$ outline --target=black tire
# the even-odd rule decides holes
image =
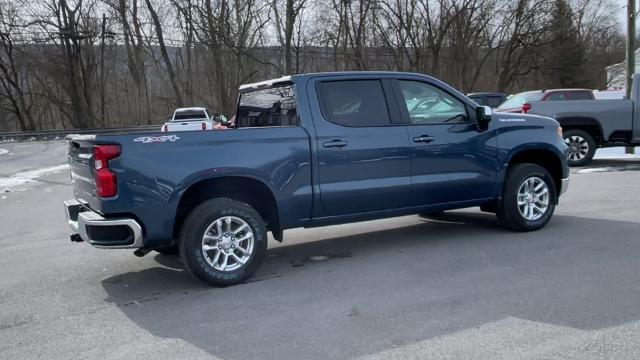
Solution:
[[[176,245],[172,246],[171,246],[159,248],[154,249],[154,251],[164,255],[177,255],[179,252],[178,246]]]
[[[508,170],[503,190],[502,198],[497,215],[500,223],[507,228],[517,231],[524,232],[537,230],[545,226],[551,218],[553,214],[557,200],[557,192],[554,180],[546,169],[538,165],[526,163],[524,164],[516,164]],[[532,220],[527,219],[521,212],[518,206],[518,192],[521,186],[528,179],[535,177],[542,180],[546,184],[548,191],[548,204],[546,210],[539,219]]]
[[[226,286],[240,283],[254,273],[265,257],[268,239],[265,224],[257,211],[247,204],[226,198],[216,198],[205,202],[193,209],[182,225],[179,242],[179,249],[181,257],[186,269],[199,279],[209,284],[217,286]],[[241,219],[249,226],[253,234],[254,242],[253,249],[246,262],[239,268],[232,271],[222,271],[215,268],[205,259],[202,247],[203,236],[208,228],[215,220],[227,216],[233,216]]]
[[[582,166],[588,164],[592,160],[596,150],[597,150],[597,146],[593,136],[585,131],[576,129],[572,129],[563,133],[563,137],[565,141],[570,147],[570,151],[568,159],[568,164],[571,166]],[[584,156],[580,152],[580,146],[587,146],[586,153]]]

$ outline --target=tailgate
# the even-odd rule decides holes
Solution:
[[[167,123],[167,131],[171,132],[182,131],[195,131],[204,130],[208,128],[206,121],[188,121],[186,122],[171,122]]]
[[[75,198],[82,203],[87,204],[94,210],[98,210],[98,199],[96,193],[93,153],[93,147],[95,138],[92,136],[71,136],[67,137],[68,143],[68,161],[70,169]]]

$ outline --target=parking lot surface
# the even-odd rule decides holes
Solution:
[[[414,216],[316,229],[297,229],[285,232],[284,245],[271,241],[268,258],[248,283],[226,288],[208,288],[184,271],[177,257],[151,253],[140,260],[127,250],[103,250],[69,242],[61,202],[73,196],[65,169],[37,173],[32,171],[64,163],[63,143],[53,143],[30,149],[12,145],[9,152],[0,155],[0,359],[136,358],[303,359],[339,359],[362,358],[385,359],[625,359],[640,358],[640,256],[640,162],[635,159],[600,159],[587,169],[573,169],[570,188],[547,227],[535,233],[514,233],[498,227],[494,216],[471,209],[449,212],[438,218],[426,219]],[[16,175],[31,172],[31,180],[17,184]],[[19,161],[6,158],[17,154],[28,159]],[[42,150],[49,155],[31,155]]]

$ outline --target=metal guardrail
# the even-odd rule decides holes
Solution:
[[[122,132],[139,132],[160,131],[161,125],[142,125],[140,126],[113,128],[103,128],[81,129],[67,129],[49,130],[25,132],[0,132],[0,142],[13,142],[30,141],[53,140],[59,140],[70,134],[106,134]]]

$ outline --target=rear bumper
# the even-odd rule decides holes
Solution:
[[[98,248],[108,248],[112,249],[123,248],[143,248],[143,235],[142,228],[136,220],[129,218],[108,219],[96,212],[88,208],[73,198],[73,200],[64,201],[66,219],[73,232],[78,234],[85,241]]]
[[[568,176],[567,178],[561,179],[561,185],[560,194],[562,194],[566,192],[569,186],[570,180]]]

